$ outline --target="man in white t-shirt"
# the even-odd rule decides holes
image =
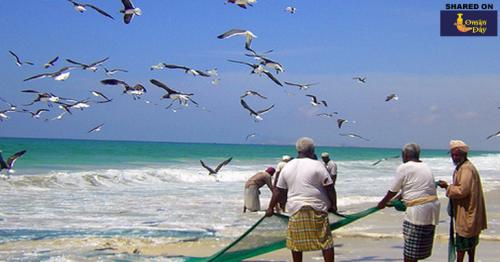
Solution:
[[[382,200],[377,204],[380,209],[384,208],[388,202],[400,193],[399,196],[406,207],[406,212],[403,225],[404,245],[404,262],[411,262],[426,258],[431,255],[435,229],[435,225],[438,224],[439,218],[440,203],[437,197],[435,181],[431,171],[427,164],[420,161],[420,147],[416,144],[407,144],[403,147],[402,154],[403,163],[397,169],[396,176],[390,189]]]
[[[328,211],[334,212],[337,210],[336,195],[331,177],[322,162],[315,160],[314,149],[314,143],[312,139],[304,137],[297,140],[296,147],[299,156],[287,163],[281,172],[276,186],[273,190],[273,194],[268,208],[266,212],[266,216],[272,216],[274,212],[274,208],[281,196],[286,194],[287,198],[286,209],[291,215],[288,223],[287,238],[286,246],[291,250],[294,261],[302,261],[302,251],[322,250],[325,261],[334,261],[333,239],[329,228]]]
[[[331,161],[330,156],[328,152],[323,152],[321,155],[321,157],[325,165],[325,166],[333,180],[333,185],[335,186],[336,181],[337,177],[337,167],[336,163],[332,160]]]

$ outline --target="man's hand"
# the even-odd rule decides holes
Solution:
[[[377,208],[382,209],[383,209],[387,206],[386,205],[385,201],[381,201],[377,204]]]
[[[268,208],[265,214],[266,217],[270,217],[273,216],[274,212],[274,208]]]
[[[335,213],[338,211],[337,206],[331,206],[328,210],[328,212]]]
[[[441,188],[443,188],[447,189],[448,187],[448,183],[446,181],[440,180],[438,182],[438,186]]]

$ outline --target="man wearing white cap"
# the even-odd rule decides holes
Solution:
[[[325,166],[329,173],[333,181],[333,185],[335,186],[335,184],[337,176],[337,167],[336,163],[332,160],[331,160],[328,152],[323,152],[321,155],[321,157],[325,165]]]
[[[483,192],[479,174],[474,165],[468,160],[467,155],[469,151],[469,146],[462,141],[458,140],[450,140],[450,149],[451,157],[456,167],[453,176],[453,184],[448,185],[445,181],[439,181],[439,186],[446,189],[446,194],[450,200],[451,211],[451,215],[455,220],[455,225],[454,229],[456,234],[455,241],[455,245],[457,252],[457,262],[463,261],[466,251],[470,261],[474,261],[475,253],[475,248],[478,244],[480,232],[487,228],[486,210]]]

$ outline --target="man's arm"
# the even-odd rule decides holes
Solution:
[[[278,188],[279,187],[274,187],[272,190],[272,195],[268,208],[266,212],[266,216],[270,217],[271,216],[274,214],[274,209],[279,200],[282,195],[285,195],[286,197],[286,189]]]
[[[328,211],[333,212],[337,212],[337,198],[336,191],[334,185],[335,184],[329,184],[331,185],[323,186],[327,193],[329,199],[331,203],[331,205]]]
[[[386,203],[388,202],[397,195],[397,192],[388,191],[384,197],[377,205],[378,208],[381,209],[385,208],[386,207]]]
[[[461,199],[466,197],[470,195],[471,190],[471,186],[473,183],[473,174],[472,170],[468,169],[462,169],[460,174],[457,179],[456,184],[448,185],[446,194],[449,198],[454,199]]]

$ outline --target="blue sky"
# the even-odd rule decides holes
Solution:
[[[28,114],[11,113],[9,119],[0,123],[0,136],[93,139],[144,140],[186,142],[245,143],[246,134],[258,133],[249,143],[292,144],[299,136],[311,136],[319,145],[382,147],[399,147],[408,142],[417,142],[425,148],[446,148],[450,139],[462,139],[471,145],[471,149],[500,150],[500,138],[487,140],[487,136],[500,130],[500,42],[498,37],[440,37],[439,15],[447,3],[440,1],[310,1],[262,0],[245,10],[233,5],[225,5],[224,0],[186,1],[133,1],[144,13],[126,26],[119,12],[121,1],[85,1],[101,8],[115,17],[114,21],[90,10],[83,14],[77,13],[69,2],[62,0],[0,1],[0,8],[7,11],[0,18],[0,68],[3,80],[0,96],[17,105],[29,103],[34,95],[19,92],[25,89],[33,89],[78,99],[91,98],[90,90],[97,90],[113,98],[113,102],[93,105],[59,121],[42,121],[60,114],[55,107],[39,120],[31,119]],[[286,71],[275,76],[283,82],[321,83],[305,91],[275,85],[265,76],[250,75],[248,67],[226,61],[230,59],[254,62],[245,55],[243,38],[237,37],[221,40],[215,37],[232,28],[248,29],[258,36],[251,45],[257,51],[275,50],[267,56],[283,64]],[[111,68],[126,68],[129,73],[118,73],[114,77],[132,84],[142,83],[148,91],[140,100],[134,100],[128,95],[122,95],[119,87],[101,85],[98,81],[108,78],[102,69],[94,73],[81,70],[72,70],[69,80],[61,82],[46,78],[25,82],[21,80],[36,74],[55,71],[68,63],[64,58],[88,63],[110,56],[105,66]],[[148,83],[153,77],[182,92],[192,92],[200,108],[191,106],[174,112],[164,108],[170,102],[159,100],[164,91]],[[184,65],[203,70],[218,68],[220,85],[212,85],[209,79],[185,74],[179,70],[149,71],[150,66],[159,62]],[[249,88],[268,96],[268,101],[248,96],[247,103],[259,110],[274,103],[275,108],[264,116],[264,120],[256,123],[241,106],[239,96]],[[328,108],[311,106],[305,94],[314,94],[328,102]],[[37,65],[17,67],[7,50],[12,50],[24,60],[32,61]],[[54,68],[43,69],[42,65],[55,56],[61,57]],[[370,139],[366,141],[339,136],[350,131]],[[339,111],[334,119],[317,117],[317,113]],[[105,124],[101,132],[86,134],[87,130],[101,123]],[[358,84],[351,78],[359,75],[368,77],[367,84]],[[339,130],[336,125],[336,117],[351,120]],[[385,96],[397,92],[400,100],[385,102]],[[291,15],[283,10],[288,6],[296,6],[297,12]],[[28,109],[48,108],[41,104]],[[7,104],[1,104],[0,109],[7,109]],[[500,3],[493,0],[496,9]]]

